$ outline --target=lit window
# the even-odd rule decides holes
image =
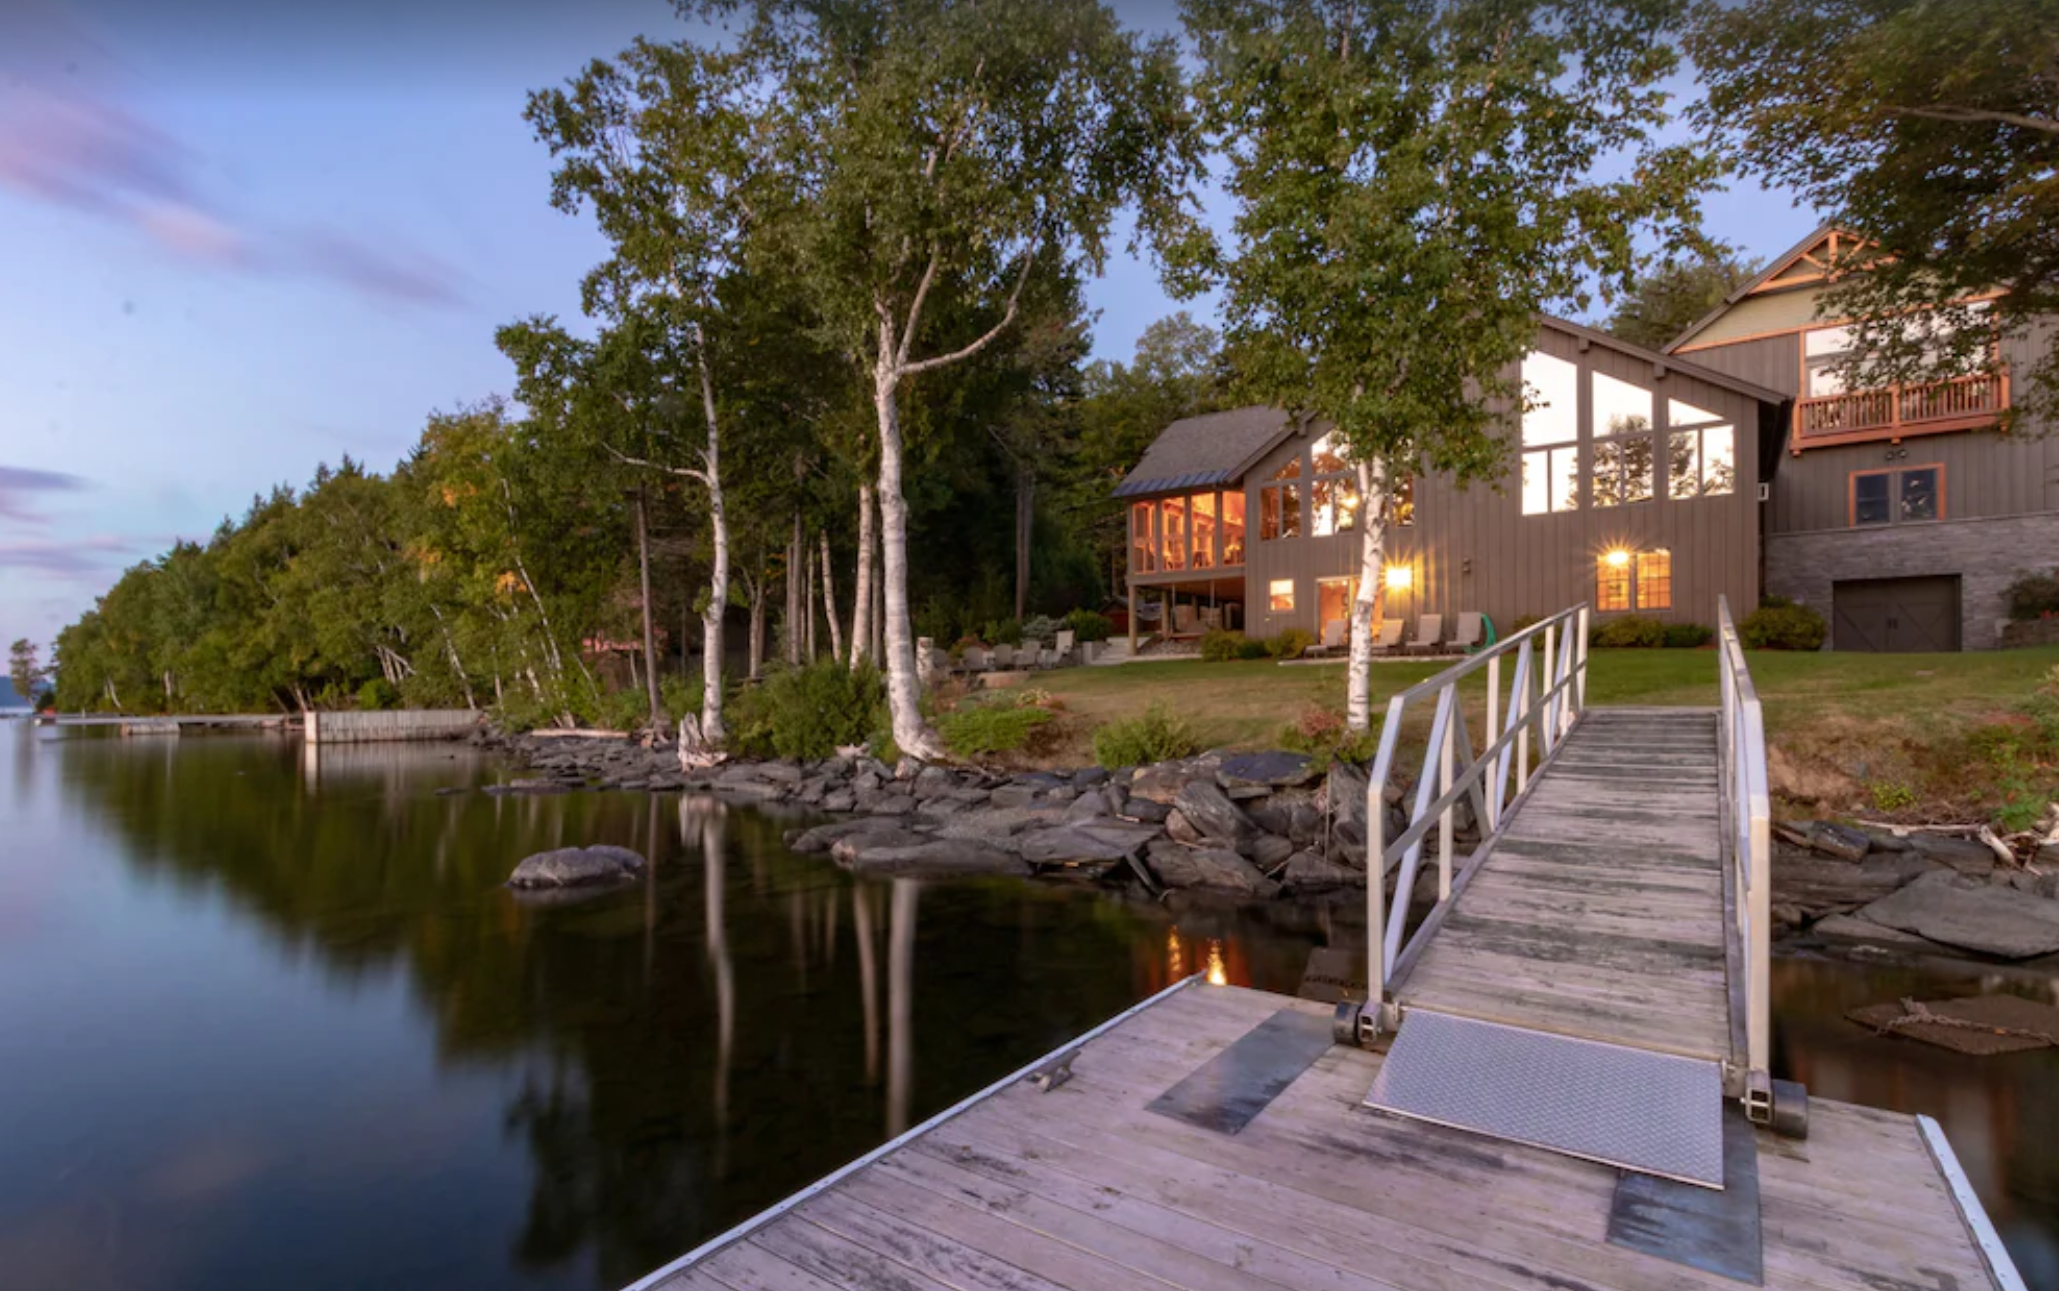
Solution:
[[[1666,610],[1672,607],[1671,570],[1670,551],[1663,549],[1638,553],[1635,560],[1636,597],[1638,608],[1645,610]]]
[[[1266,484],[1261,490],[1261,539],[1268,540],[1299,537],[1301,530],[1300,488],[1296,483]],[[1290,463],[1292,474],[1299,475],[1299,460]]]
[[[1223,526],[1222,549],[1222,563],[1227,566],[1241,566],[1244,561],[1246,522],[1246,499],[1243,492],[1235,491],[1222,494]]]
[[[1522,462],[1523,514],[1530,515],[1578,510],[1578,445],[1569,445],[1565,447],[1525,451]]]
[[[1162,501],[1160,518],[1162,542],[1163,566],[1168,571],[1183,570],[1186,565],[1186,498],[1169,498]]]
[[[1592,406],[1591,432],[1596,438],[1650,432],[1653,422],[1653,393],[1647,389],[1597,372],[1592,375]]]
[[[1314,473],[1318,475],[1332,474],[1352,469],[1354,460],[1351,455],[1348,444],[1342,435],[1332,432],[1319,437],[1312,446],[1311,454]]]
[[[1217,496],[1213,492],[1194,495],[1190,500],[1192,548],[1192,569],[1211,569],[1215,564],[1213,552],[1216,535]]]
[[[1353,475],[1319,478],[1312,483],[1313,519],[1312,536],[1322,537],[1355,529],[1362,501]]]
[[[1534,351],[1525,356],[1521,371],[1527,406],[1522,415],[1522,443],[1526,448],[1576,441],[1577,437],[1577,405],[1578,367],[1573,363]]]
[[[1615,551],[1604,554],[1597,559],[1596,572],[1597,583],[1596,598],[1596,611],[1623,611],[1631,608],[1631,562],[1627,552]]]
[[[1293,579],[1276,579],[1269,582],[1269,609],[1273,612],[1292,612],[1295,607],[1295,585]]]
[[[1413,525],[1415,502],[1414,476],[1407,475],[1391,483],[1386,498],[1389,525],[1403,527]]]
[[[1848,326],[1809,330],[1804,336],[1804,356],[1807,375],[1807,397],[1817,397],[1844,393],[1843,365],[1853,345],[1853,331]]]
[[[1593,449],[1593,506],[1604,507],[1650,501],[1653,495],[1654,479],[1654,447],[1652,435],[1646,434],[1616,439],[1597,439]]]
[[[1149,502],[1133,503],[1131,513],[1132,549],[1133,568],[1136,572],[1147,573],[1156,571],[1156,550],[1153,532],[1154,503]]]
[[[1675,430],[1669,433],[1669,495],[1676,500],[1733,494],[1736,486],[1734,431],[1728,424],[1697,429]]]

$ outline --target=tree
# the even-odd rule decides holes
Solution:
[[[12,642],[9,658],[9,675],[14,691],[23,701],[33,705],[50,671],[39,664],[39,646],[25,637]]]
[[[1854,378],[1868,385],[1939,379],[1985,363],[1993,330],[2020,336],[2059,308],[2059,194],[2059,102],[2052,76],[2059,59],[2059,14],[2050,0],[1751,0],[1739,5],[1702,4],[1688,46],[1708,89],[1698,120],[1736,166],[1772,184],[1788,186],[1834,221],[1876,244],[1862,272],[1843,276],[1819,303],[1826,313],[1860,319],[1855,350],[1865,356]],[[2059,414],[2059,348],[2050,348],[2022,391],[2017,414]],[[1984,316],[1955,301],[2006,288]]]
[[[1146,43],[1123,29],[1098,0],[999,0],[975,6],[936,0],[864,0],[831,6],[800,0],[708,0],[704,13],[749,16],[737,43],[765,103],[765,150],[785,189],[775,205],[782,245],[805,285],[827,341],[866,372],[876,424],[885,596],[885,650],[894,736],[904,753],[940,757],[943,747],[922,716],[911,625],[903,402],[915,378],[965,363],[1015,325],[1031,275],[1100,265],[1117,209],[1133,203],[1143,233],[1163,240],[1191,228],[1192,210],[1183,200],[1200,163],[1185,121],[1176,51],[1170,39]],[[992,320],[976,332],[945,331],[939,324],[985,313]],[[950,297],[981,308],[946,310]]]
[[[1758,274],[1763,262],[1727,253],[1690,260],[1673,260],[1658,265],[1637,277],[1626,294],[1619,298],[1603,329],[1623,340],[1652,349],[1661,349],[1706,315],[1724,303],[1727,297]]]
[[[1239,203],[1225,272],[1227,332],[1249,389],[1263,399],[1331,421],[1357,471],[1358,495],[1345,509],[1362,533],[1361,566],[1352,614],[1348,720],[1355,730],[1370,725],[1371,629],[1381,588],[1389,476],[1425,470],[1451,472],[1461,483],[1498,477],[1505,463],[1505,411],[1522,397],[1517,365],[1535,339],[1537,311],[1557,302],[1583,306],[1596,285],[1627,288],[1640,261],[1632,238],[1645,229],[1698,248],[1696,191],[1710,171],[1688,148],[1656,145],[1667,97],[1660,84],[1678,65],[1668,32],[1679,11],[1671,0],[1598,5],[1577,0],[1457,0],[1432,7],[1409,0],[1187,0],[1183,13],[1201,62],[1200,96],[1208,126],[1227,150],[1227,187]]]

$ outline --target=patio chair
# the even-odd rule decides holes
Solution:
[[[1425,614],[1419,616],[1416,634],[1407,644],[1406,653],[1436,654],[1442,647],[1442,614]]]
[[[1350,624],[1345,620],[1333,620],[1323,625],[1320,643],[1303,650],[1304,657],[1328,655],[1346,646]]]
[[[991,665],[994,670],[999,671],[1011,670],[1015,665],[1015,648],[1008,645],[1002,644],[994,647],[991,656]]]
[[[966,671],[976,673],[987,671],[991,666],[990,657],[984,647],[970,646],[963,651],[962,658],[963,666]]]
[[[1374,655],[1394,652],[1401,644],[1405,623],[1403,619],[1384,619],[1372,648]]]
[[[1451,644],[1456,649],[1462,652],[1470,652],[1481,645],[1484,637],[1483,618],[1479,612],[1462,612],[1459,616],[1455,637]]]
[[[1072,663],[1075,646],[1076,634],[1075,630],[1059,630],[1056,634],[1055,651],[1059,665],[1066,665]]]

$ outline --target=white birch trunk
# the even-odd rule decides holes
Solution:
[[[873,490],[870,483],[860,483],[858,491],[859,521],[850,663],[855,672],[872,652],[872,636],[874,516]]]
[[[730,566],[728,532],[720,469],[719,428],[712,382],[704,349],[699,352],[699,369],[707,431],[707,443],[704,455],[705,479],[709,499],[713,546],[709,603],[703,614],[703,667],[704,693],[701,717],[701,735],[706,744],[717,747],[726,741],[723,682],[724,620],[729,594]]]
[[[921,689],[908,602],[907,509],[902,487],[903,452],[897,402],[898,375],[889,359],[884,359],[877,377],[875,399],[880,438],[880,462],[878,499],[881,515],[885,604],[885,656],[888,698],[895,741],[903,755],[926,760],[941,759],[945,754],[940,740],[927,724],[920,710]]]
[[[830,642],[830,652],[833,660],[842,661],[844,657],[842,630],[838,615],[834,583],[831,550],[827,532],[823,530],[818,533],[821,553],[822,585],[824,608]]]
[[[1363,460],[1357,466],[1361,497],[1361,564],[1351,615],[1348,673],[1347,728],[1353,731],[1369,731],[1371,722],[1371,666],[1384,580],[1384,471]]]

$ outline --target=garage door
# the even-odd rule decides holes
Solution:
[[[1960,650],[1960,596],[1958,576],[1837,581],[1833,587],[1833,647],[1838,650],[1884,652],[1943,652]]]

